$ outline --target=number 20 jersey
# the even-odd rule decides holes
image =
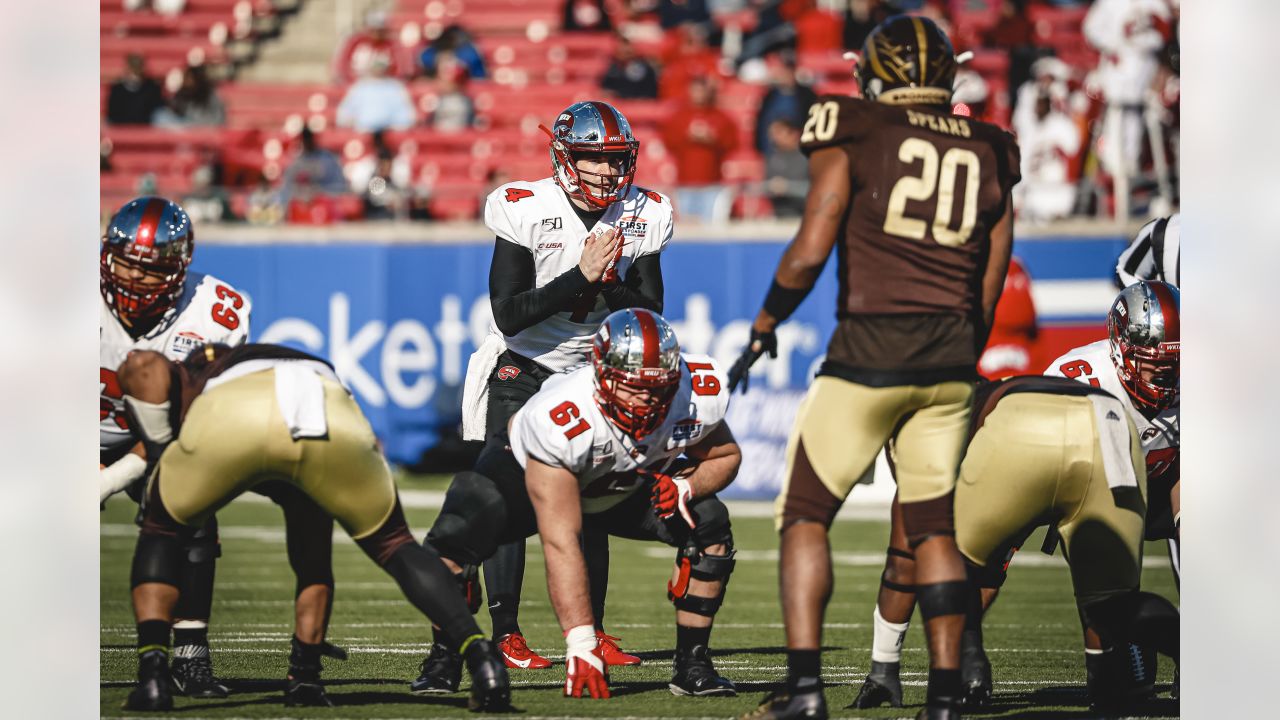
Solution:
[[[566,469],[577,477],[582,496],[583,513],[603,512],[641,488],[643,478],[636,475],[637,470],[661,471],[685,450],[709,436],[724,420],[728,402],[727,380],[711,356],[683,355],[680,383],[667,416],[654,432],[636,441],[608,420],[596,404],[594,370],[590,365],[551,377],[510,422],[510,446],[517,461],[524,468],[530,457],[550,466]]]
[[[1127,410],[1140,436],[1141,444],[1146,460],[1149,480],[1163,479],[1171,483],[1179,478],[1180,431],[1179,427],[1180,401],[1161,411],[1153,418],[1148,418],[1137,409],[1130,396],[1121,383],[1110,356],[1109,341],[1103,340],[1073,349],[1055,360],[1043,374],[1065,377],[1103,389],[1120,400]]]
[[[134,339],[114,315],[105,302],[100,299],[100,453],[117,450],[134,442],[125,416],[122,396],[115,373],[131,350],[150,350],[162,353],[171,360],[184,360],[191,350],[207,343],[220,343],[236,347],[245,342],[249,334],[250,298],[215,277],[188,271],[183,293],[175,305],[157,325],[142,337]]]
[[[1012,136],[996,126],[928,108],[900,106],[841,96],[822,96],[811,106],[800,146],[806,157],[823,148],[841,148],[848,156],[853,193],[841,237],[836,240],[840,289],[838,315],[916,313],[970,315],[979,304],[979,283],[991,229],[1002,216],[1010,190],[1020,180],[1018,148]]]

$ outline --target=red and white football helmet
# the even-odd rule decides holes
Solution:
[[[632,183],[635,172],[639,145],[625,116],[610,104],[598,101],[586,101],[573,104],[560,113],[550,130],[543,125],[538,126],[550,136],[550,151],[555,181],[571,197],[580,200],[597,209],[605,208],[623,197]],[[587,154],[604,155],[612,160],[617,159],[619,170],[615,172],[597,173],[586,172],[576,167],[579,157]]]
[[[1180,388],[1180,293],[1177,287],[1158,281],[1141,281],[1122,290],[1115,300],[1108,316],[1107,325],[1111,357],[1123,386],[1140,409],[1157,410],[1168,408],[1178,400]]]
[[[615,312],[606,317],[593,339],[592,363],[595,371],[596,401],[603,414],[619,428],[635,439],[640,439],[654,431],[665,419],[679,385],[681,374],[680,349],[672,327],[659,315],[646,309],[632,308]],[[648,392],[650,402],[636,402],[625,399],[618,393],[620,388]]]

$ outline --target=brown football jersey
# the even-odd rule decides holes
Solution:
[[[1019,152],[1012,135],[993,125],[952,115],[942,110],[894,105],[841,96],[821,96],[811,107],[801,140],[806,156],[823,148],[838,147],[848,154],[853,193],[837,249],[839,290],[838,315],[843,319],[828,354],[834,361],[865,368],[895,368],[903,370],[964,366],[976,361],[982,334],[974,325],[980,310],[982,276],[989,247],[989,233],[1003,214],[1010,191],[1019,179]],[[918,316],[908,322],[904,315]]]

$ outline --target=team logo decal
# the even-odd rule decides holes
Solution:
[[[676,423],[672,430],[672,443],[689,442],[701,435],[702,425],[700,421],[693,419],[686,419]]]
[[[188,331],[180,331],[173,337],[171,348],[171,352],[181,357],[184,357],[196,348],[206,343],[205,339],[196,333]]]
[[[1152,426],[1143,431],[1141,439],[1143,443],[1157,436],[1161,431],[1156,427]]]
[[[616,225],[625,238],[636,240],[643,240],[647,235],[647,229],[648,221],[642,218],[635,216],[630,216],[619,219]]]
[[[557,231],[562,229],[562,218],[558,217],[554,217],[552,218],[545,218],[541,219],[541,226],[544,231]]]
[[[497,370],[497,377],[502,380],[511,380],[517,377],[522,372],[519,368],[513,365],[505,365]]]

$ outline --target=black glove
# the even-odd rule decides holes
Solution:
[[[761,355],[767,353],[772,360],[777,358],[777,337],[775,332],[759,332],[752,327],[750,339],[742,354],[731,368],[728,374],[729,384],[729,391],[731,395],[741,382],[743,393],[747,391],[749,384],[749,369]]]

